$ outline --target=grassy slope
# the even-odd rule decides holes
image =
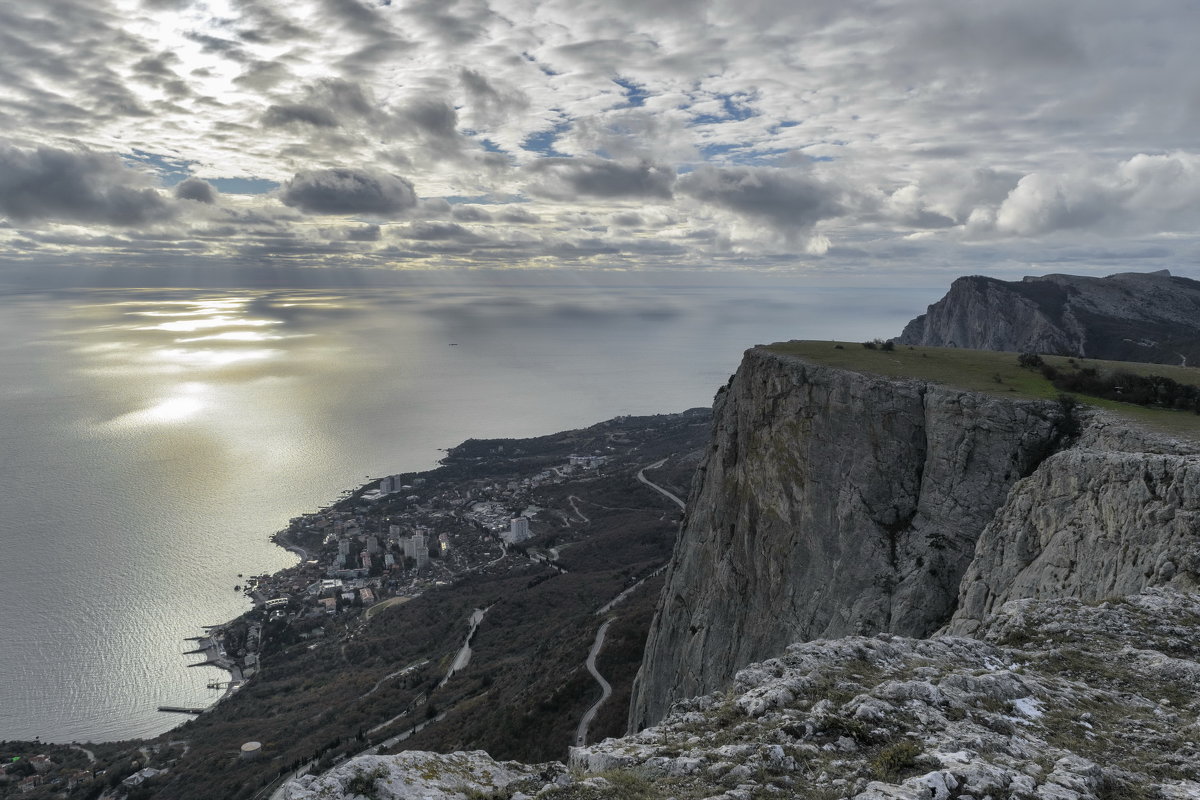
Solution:
[[[818,364],[865,373],[922,380],[999,396],[1053,399],[1061,393],[1037,370],[1018,367],[1016,353],[945,348],[897,346],[893,352],[867,349],[860,343],[821,341],[792,341],[768,345],[767,350],[801,357]],[[1171,410],[1149,408],[1076,394],[1080,402],[1113,412],[1154,429],[1200,440],[1200,415]],[[1200,369],[1153,364],[1076,359],[1079,364],[1103,370],[1119,370],[1144,375],[1163,375],[1182,383],[1200,385]],[[1046,362],[1059,367],[1069,367],[1067,357],[1042,356]]]

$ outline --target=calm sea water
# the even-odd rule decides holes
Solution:
[[[709,403],[749,345],[791,338],[861,338],[892,335],[934,298],[932,292],[757,288],[715,289],[522,287],[389,290],[362,292],[119,290],[0,295],[0,739],[109,740],[159,734],[183,720],[154,710],[159,704],[204,705],[216,699],[206,683],[226,676],[208,668],[189,668],[184,638],[243,612],[246,602],[233,588],[239,576],[280,569],[294,560],[267,540],[289,518],[327,502],[368,476],[433,467],[441,449],[470,437],[531,436],[587,425],[616,415],[671,412]]]

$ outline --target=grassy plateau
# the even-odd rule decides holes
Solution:
[[[868,374],[925,381],[998,396],[1051,400],[1062,394],[1038,369],[1019,366],[1016,353],[1007,352],[897,345],[893,350],[871,349],[858,342],[812,341],[791,341],[766,345],[768,351],[800,357],[813,363]],[[1200,415],[1189,412],[1142,406],[1078,394],[1072,394],[1080,403],[1109,411],[1155,430],[1200,441]],[[1200,386],[1200,368],[1043,355],[1044,362],[1059,368],[1088,367],[1102,371],[1164,376],[1184,384]]]

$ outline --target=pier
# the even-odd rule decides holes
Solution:
[[[161,712],[182,713],[186,714],[199,715],[203,713],[208,709],[204,708],[198,708],[175,706],[167,706],[159,706],[157,710]]]

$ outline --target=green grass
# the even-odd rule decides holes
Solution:
[[[792,341],[767,345],[769,351],[800,357],[817,364],[864,373],[921,380],[997,396],[1053,400],[1061,393],[1038,370],[1019,367],[1015,353],[947,348],[897,346],[892,352],[865,348],[858,342]],[[1110,411],[1152,429],[1200,440],[1200,415],[1188,412],[1151,408],[1081,395],[1073,395],[1083,404]],[[1084,359],[1076,359],[1077,363],[1102,370],[1119,370],[1141,375],[1163,375],[1181,383],[1200,386],[1200,369],[1166,365]],[[1045,362],[1061,368],[1070,368],[1067,357],[1042,356]]]

